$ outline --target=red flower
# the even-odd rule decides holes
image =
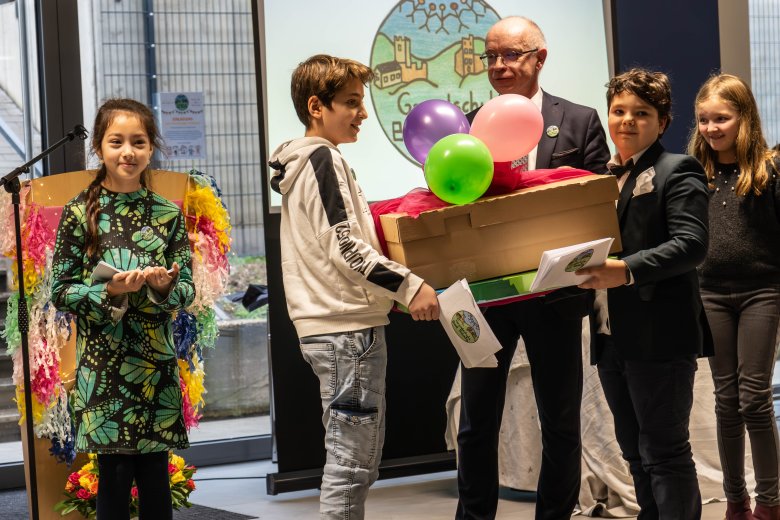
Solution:
[[[74,485],[78,486],[79,485],[79,481],[80,475],[76,472],[72,472],[68,477],[68,481]]]
[[[186,482],[186,485],[188,489],[192,490],[196,489],[196,487],[195,483],[192,479],[188,479]]]
[[[169,474],[173,475],[174,474],[178,471],[178,468],[173,464],[169,463],[168,466],[168,470]]]
[[[131,496],[134,498],[138,498],[138,491],[137,486],[133,486],[131,489]]]
[[[76,493],[77,498],[84,500],[88,500],[90,497],[90,493],[86,489],[80,488]]]

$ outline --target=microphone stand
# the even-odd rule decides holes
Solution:
[[[21,184],[18,177],[24,173],[29,173],[30,166],[68,142],[73,140],[77,137],[83,140],[87,139],[87,130],[81,125],[76,125],[73,130],[64,137],[27,162],[0,178],[0,184],[6,191],[12,195],[12,202],[14,209],[14,217],[16,245],[17,276],[19,297],[17,308],[17,318],[21,341],[24,382],[25,421],[27,440],[26,446],[29,476],[30,520],[39,520],[37,479],[35,463],[34,434],[28,337],[29,325],[29,318],[24,283],[20,206],[20,198]]]

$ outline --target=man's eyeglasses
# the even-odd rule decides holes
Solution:
[[[510,64],[515,62],[524,55],[538,51],[538,47],[533,49],[524,51],[510,50],[498,54],[490,53],[481,54],[480,59],[485,67],[494,66],[497,62],[498,57],[500,57],[505,65]]]

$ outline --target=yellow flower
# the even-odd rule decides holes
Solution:
[[[90,474],[85,474],[79,478],[79,485],[85,489],[89,489],[89,488],[92,483],[94,479],[92,475]]]
[[[171,454],[170,459],[170,463],[174,465],[178,470],[182,470],[184,467],[185,463],[184,459],[180,456],[173,454]]]
[[[83,466],[82,466],[81,470],[83,473],[92,472],[94,468],[94,463],[92,462],[88,462],[88,463]]]
[[[174,475],[171,476],[170,480],[171,484],[176,484],[185,481],[186,479],[181,471],[177,471]]]

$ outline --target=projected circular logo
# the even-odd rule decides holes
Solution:
[[[480,328],[477,318],[471,313],[465,310],[460,310],[453,315],[451,319],[451,325],[456,334],[462,339],[468,343],[474,343],[479,339],[480,333]]]
[[[416,163],[404,146],[402,133],[404,118],[415,105],[430,99],[444,99],[457,106],[465,113],[472,111],[496,95],[489,83],[485,68],[479,58],[484,51],[484,38],[488,30],[500,17],[487,2],[480,0],[461,0],[437,3],[424,0],[402,0],[393,6],[377,32],[372,47],[370,65],[376,76],[370,87],[371,99],[379,122],[387,138],[409,160]]]

